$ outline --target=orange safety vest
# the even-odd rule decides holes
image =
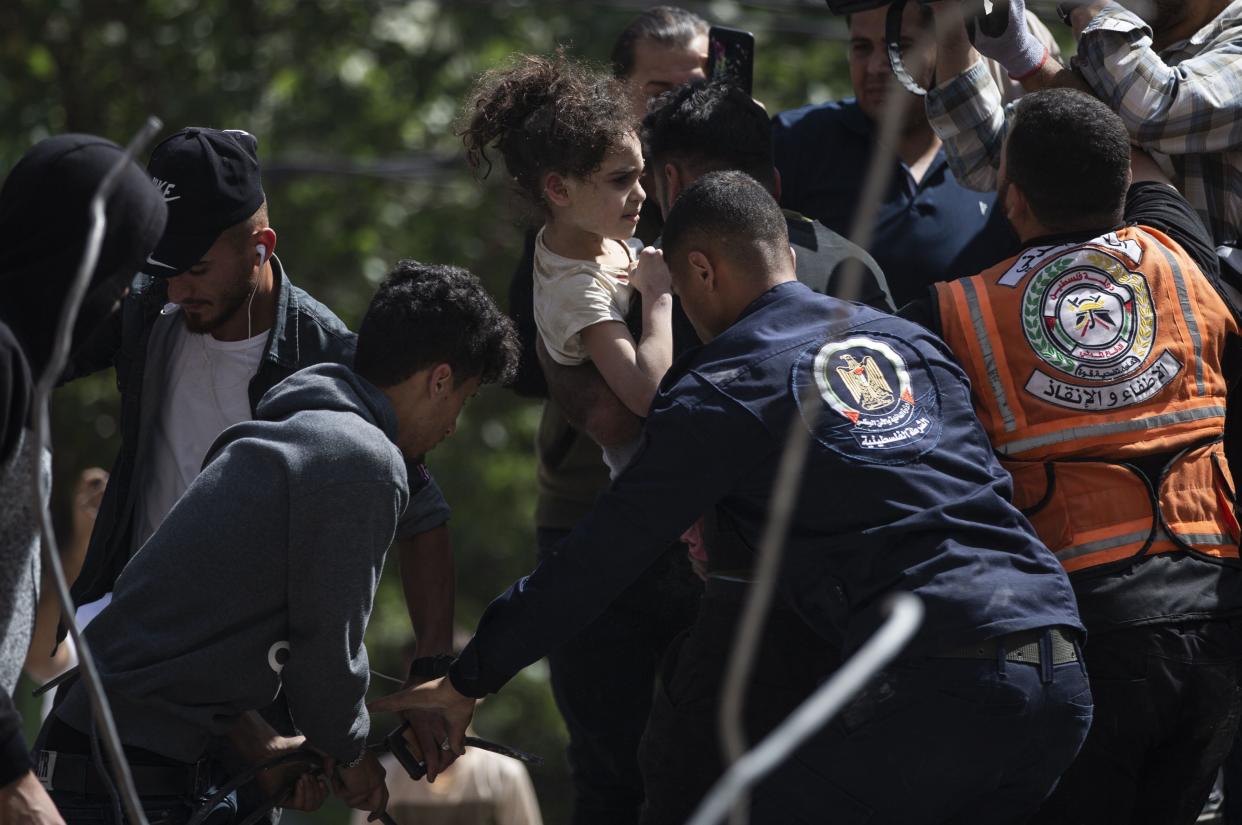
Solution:
[[[1169,237],[1149,227],[1128,227],[1085,242],[1031,248],[979,275],[937,285],[942,334],[971,379],[975,407],[1003,464],[1014,477],[1014,500],[1069,572],[1158,553],[1180,550],[1237,559],[1239,533],[1232,480],[1222,449],[1227,385],[1220,366],[1226,337],[1239,331],[1233,314],[1191,258]],[[1126,460],[1173,453],[1160,479],[1150,480]]]

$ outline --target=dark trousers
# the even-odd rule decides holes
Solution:
[[[44,723],[35,741],[34,756],[40,771],[45,767],[40,755],[44,751],[76,757],[90,758],[93,769],[86,791],[71,791],[55,787],[57,776],[52,762],[48,765],[53,787],[49,794],[64,820],[71,825],[122,825],[129,822],[120,804],[107,789],[111,776],[101,742],[92,747],[91,735],[82,733],[61,721],[53,714]],[[226,780],[222,766],[215,762],[202,762],[198,768],[140,748],[124,746],[125,757],[131,767],[144,766],[160,769],[176,768],[188,775],[184,793],[170,793],[168,788],[161,788],[154,792],[143,785],[140,772],[134,775],[139,800],[149,822],[155,825],[180,825],[189,821],[198,811],[204,800],[214,792],[213,786]],[[228,825],[238,818],[237,798],[235,793],[227,796],[205,820],[205,825]],[[198,786],[199,794],[194,794],[189,786],[191,777],[203,777]],[[61,686],[58,698],[63,697],[66,686]]]
[[[1096,702],[1095,721],[1082,751],[1038,816],[1036,822],[1061,825],[1116,823],[1175,825],[1194,822],[1205,804],[1218,769],[1229,752],[1237,729],[1242,697],[1239,687],[1239,663],[1242,659],[1242,640],[1237,623],[1229,621],[1204,621],[1117,630],[1090,636],[1084,653]]]
[[[648,725],[638,752],[646,798],[641,820],[642,825],[683,825],[724,769],[718,724],[721,694],[746,587],[713,579],[707,585],[694,625],[675,640],[665,656]],[[743,722],[749,742],[756,742],[778,725],[837,664],[828,647],[794,612],[776,607],[767,618],[746,694]]]
[[[881,673],[842,713],[761,783],[753,795],[751,822],[755,825],[807,825],[829,821],[838,825],[992,825],[1027,822],[1078,752],[1091,723],[1092,701],[1084,669],[1079,661],[1050,667],[996,660],[918,658],[900,661]]]
[[[674,545],[588,627],[548,657],[554,697],[569,732],[568,756],[574,787],[574,825],[635,825],[644,796],[637,758],[638,746],[650,712],[652,694],[658,666],[671,640],[692,622],[701,588],[689,565],[683,545]],[[569,533],[565,530],[538,528],[537,541],[541,558]]]

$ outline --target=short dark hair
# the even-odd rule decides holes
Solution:
[[[708,82],[699,80],[660,95],[652,102],[642,125],[643,152],[652,166],[677,160],[698,174],[713,171],[733,170],[745,172],[772,192],[775,182],[770,118],[763,108],[741,89],[723,82]]]
[[[681,194],[669,212],[663,231],[662,242],[665,258],[673,260],[686,253],[691,244],[705,244],[714,250],[726,253],[743,264],[755,266],[757,275],[789,253],[788,226],[782,211],[770,193],[750,176],[738,171],[710,172],[699,178]]]
[[[1067,88],[1055,88],[1024,95],[1017,104],[1006,141],[1006,181],[1022,190],[1034,216],[1051,231],[1111,228],[1122,221],[1131,161],[1130,137],[1120,117],[1106,105],[1090,95]]]
[[[464,122],[459,131],[467,151],[468,163],[485,178],[492,165],[487,151],[492,147],[498,150],[520,191],[539,207],[544,204],[541,188],[543,174],[551,172],[584,179],[599,168],[609,150],[621,146],[626,136],[634,131],[633,117],[620,82],[558,53],[552,58],[517,54],[510,66],[487,72],[476,82],[464,111]]]
[[[676,6],[655,6],[639,14],[622,30],[614,44],[610,57],[614,76],[618,78],[626,78],[634,69],[637,43],[644,40],[650,40],[668,47],[684,47],[697,37],[707,35],[709,24],[699,15]]]
[[[444,362],[453,369],[456,385],[476,376],[482,383],[507,382],[515,371],[518,352],[517,336],[510,318],[500,311],[477,277],[463,268],[401,260],[378,288],[359,327],[354,367],[357,373],[380,388],[399,384],[420,370]]]

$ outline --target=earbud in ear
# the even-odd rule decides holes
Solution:
[[[258,253],[260,260],[260,267],[266,262],[267,254],[267,247],[263,244],[257,244],[256,247],[256,252]]]

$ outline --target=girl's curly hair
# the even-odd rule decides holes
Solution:
[[[623,86],[616,80],[567,57],[560,51],[552,58],[517,54],[510,66],[489,71],[479,78],[472,90],[458,131],[465,145],[468,162],[480,177],[486,177],[493,165],[487,150],[497,150],[521,192],[538,205],[544,204],[541,188],[542,175],[551,172],[585,179],[600,167],[606,153],[636,128]]]

